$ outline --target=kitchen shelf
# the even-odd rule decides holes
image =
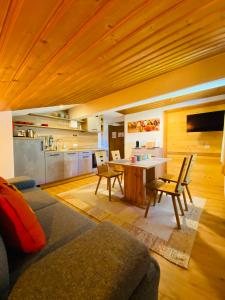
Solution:
[[[62,127],[46,126],[35,125],[23,124],[18,124],[14,123],[14,126],[21,127],[27,127],[42,128],[55,129],[60,130],[75,131],[81,132],[85,132],[87,131],[79,129],[73,128]]]
[[[38,114],[31,113],[28,115],[33,116],[44,118],[59,120],[68,121],[76,121],[80,123],[86,122],[82,120],[77,120],[68,118],[58,117],[50,115]]]

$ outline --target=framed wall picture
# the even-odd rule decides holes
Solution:
[[[120,138],[124,137],[124,132],[118,132],[118,137],[122,137]]]
[[[117,138],[117,132],[112,132],[112,137],[113,139]]]
[[[128,122],[128,133],[149,132],[154,131],[159,131],[160,129],[160,119],[158,118],[151,118],[151,119],[135,121],[133,122]]]

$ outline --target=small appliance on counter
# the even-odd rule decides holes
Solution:
[[[146,148],[149,149],[156,147],[156,142],[154,141],[150,141],[146,143]]]
[[[32,129],[27,129],[26,134],[26,136],[30,138],[34,138],[35,133],[34,132]]]
[[[26,131],[21,129],[19,130],[14,131],[14,136],[19,137],[26,137]]]

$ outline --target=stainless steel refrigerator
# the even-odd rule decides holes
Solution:
[[[43,139],[33,138],[14,138],[14,160],[15,176],[28,176],[36,180],[36,184],[41,184],[45,183],[45,165],[44,144]]]

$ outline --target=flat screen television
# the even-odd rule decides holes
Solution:
[[[187,115],[187,132],[198,132],[217,131],[223,131],[224,121],[224,113],[225,111],[216,111],[214,112],[205,113],[197,114]]]

